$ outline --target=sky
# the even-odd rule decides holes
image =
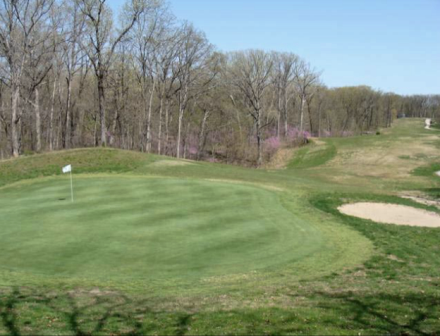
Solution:
[[[199,29],[205,32],[209,41],[223,52],[248,49],[257,49],[293,52],[301,57],[322,73],[322,81],[329,87],[360,85],[367,85],[386,92],[394,92],[400,94],[440,94],[440,0],[169,0],[172,11],[178,19],[190,21]],[[121,1],[117,0],[109,0],[110,5],[117,14]]]

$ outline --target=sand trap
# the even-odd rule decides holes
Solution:
[[[440,208],[440,201],[436,201],[427,199],[421,197],[411,196],[400,196],[400,197],[412,200],[418,203],[431,206],[435,206],[439,208]]]
[[[337,208],[344,214],[371,220],[381,223],[390,224],[404,225],[435,228],[440,227],[440,215],[428,211],[407,206],[383,203],[368,203],[363,203],[347,204]]]
[[[426,119],[425,122],[425,129],[430,129],[431,123],[431,119]]]

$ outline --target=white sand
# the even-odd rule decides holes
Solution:
[[[425,129],[430,129],[431,123],[431,119],[426,119],[425,122]]]
[[[400,197],[412,200],[421,204],[432,206],[436,206],[436,207],[440,208],[440,201],[437,201],[424,198],[420,197],[412,196],[400,196]]]
[[[440,215],[421,209],[413,208],[413,207],[394,204],[380,203],[373,203],[361,202],[363,203],[347,204],[337,208],[344,214],[371,220],[381,223],[425,227],[435,228],[440,227]]]

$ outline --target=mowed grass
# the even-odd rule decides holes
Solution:
[[[255,277],[261,277],[272,271],[278,271],[301,278],[314,275],[320,271],[328,272],[358,263],[368,256],[368,240],[340,225],[339,232],[329,230],[308,220],[307,216],[283,206],[280,193],[254,186],[205,180],[124,176],[81,175],[74,180],[75,201],[71,203],[69,178],[58,177],[25,182],[3,188],[0,194],[0,205],[2,209],[0,244],[1,248],[0,265],[4,273],[12,272],[19,277],[35,277],[44,284],[44,279],[74,282],[78,280],[109,281],[116,287],[127,282],[160,282],[163,292],[167,284],[186,283],[193,281],[202,281],[214,276],[229,277],[239,274],[251,274]],[[362,247],[367,255],[338,257],[342,251]],[[321,263],[307,261],[326,254]],[[349,241],[349,245],[339,247],[340,240]]]
[[[290,267],[293,262],[323,249],[325,244],[325,238],[320,230],[285,209],[279,201],[276,193],[255,187],[207,181],[148,178],[135,178],[97,177],[75,178],[75,203],[70,202],[69,180],[58,178],[3,189],[0,198],[0,205],[2,209],[0,245],[1,249],[0,262],[1,268],[52,276],[115,279],[145,279],[190,278],[243,273],[277,267]]]
[[[0,272],[0,334],[132,335],[145,334],[215,335],[220,334],[374,334],[437,335],[440,331],[440,229],[405,227],[380,224],[340,214],[336,208],[345,202],[368,201],[398,203],[440,212],[435,209],[398,196],[416,192],[431,198],[438,197],[440,178],[433,173],[440,160],[439,146],[440,130],[423,130],[424,120],[401,120],[380,135],[325,139],[296,151],[286,170],[255,170],[208,163],[184,161],[158,156],[107,149],[88,149],[46,154],[0,162]],[[60,176],[60,168],[67,163],[73,164],[76,201],[70,204],[69,176]]]

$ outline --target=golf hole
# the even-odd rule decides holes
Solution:
[[[340,212],[347,215],[371,220],[379,223],[401,225],[421,227],[438,228],[440,227],[440,215],[434,212],[427,211],[425,210],[397,204],[361,202],[360,203],[346,204],[337,208]]]

